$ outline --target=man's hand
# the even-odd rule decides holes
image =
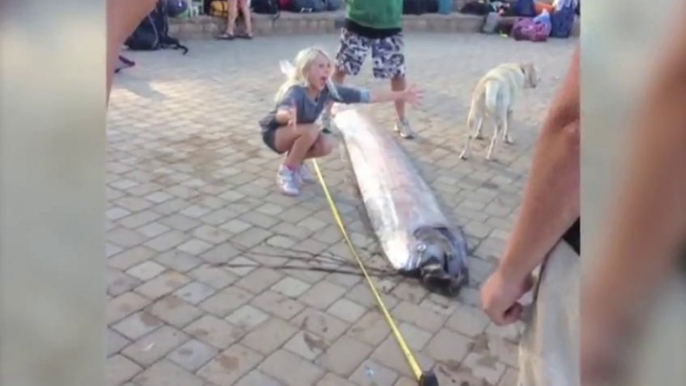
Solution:
[[[489,317],[493,323],[499,326],[504,326],[516,322],[519,318],[523,310],[523,306],[518,301],[521,297],[532,289],[534,284],[533,276],[529,274],[522,280],[509,277],[499,270],[496,270],[487,280],[482,287],[481,292],[481,301],[483,310]]]

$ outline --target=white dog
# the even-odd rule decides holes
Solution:
[[[509,128],[512,116],[512,109],[515,101],[522,89],[535,88],[539,82],[537,71],[533,63],[507,63],[498,66],[486,73],[477,84],[472,94],[471,105],[468,117],[468,129],[470,130],[464,148],[459,157],[466,160],[470,154],[471,142],[473,138],[479,139],[483,138],[482,131],[484,119],[489,117],[495,120],[495,129],[491,140],[486,159],[491,160],[498,135],[502,129],[504,143],[513,143],[509,133]]]

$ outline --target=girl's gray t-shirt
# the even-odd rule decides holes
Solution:
[[[342,86],[335,87],[339,97],[337,99],[326,87],[320,94],[318,98],[312,99],[307,93],[307,87],[297,85],[291,87],[284,95],[273,110],[260,120],[260,125],[263,132],[271,130],[275,130],[282,125],[276,119],[276,113],[279,109],[296,107],[297,124],[307,124],[314,123],[319,117],[328,103],[335,102],[347,104],[368,103],[370,98],[370,94],[368,90]]]

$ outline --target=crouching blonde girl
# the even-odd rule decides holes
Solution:
[[[299,52],[295,58],[294,71],[280,88],[275,97],[276,107],[260,121],[263,141],[272,150],[278,154],[287,154],[277,173],[277,184],[285,195],[299,196],[301,184],[312,181],[312,176],[303,163],[305,159],[322,157],[331,153],[333,146],[333,139],[329,130],[324,130],[315,122],[328,104],[334,102],[347,104],[366,103],[377,103],[403,101],[415,105],[421,99],[418,92],[413,86],[403,91],[377,91],[371,92],[366,89],[337,86],[330,90],[332,69],[332,61],[326,52],[317,48],[309,48]]]

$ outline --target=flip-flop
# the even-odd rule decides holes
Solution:
[[[217,36],[217,39],[222,40],[233,40],[235,39],[235,35],[234,34],[230,34],[225,32]]]

